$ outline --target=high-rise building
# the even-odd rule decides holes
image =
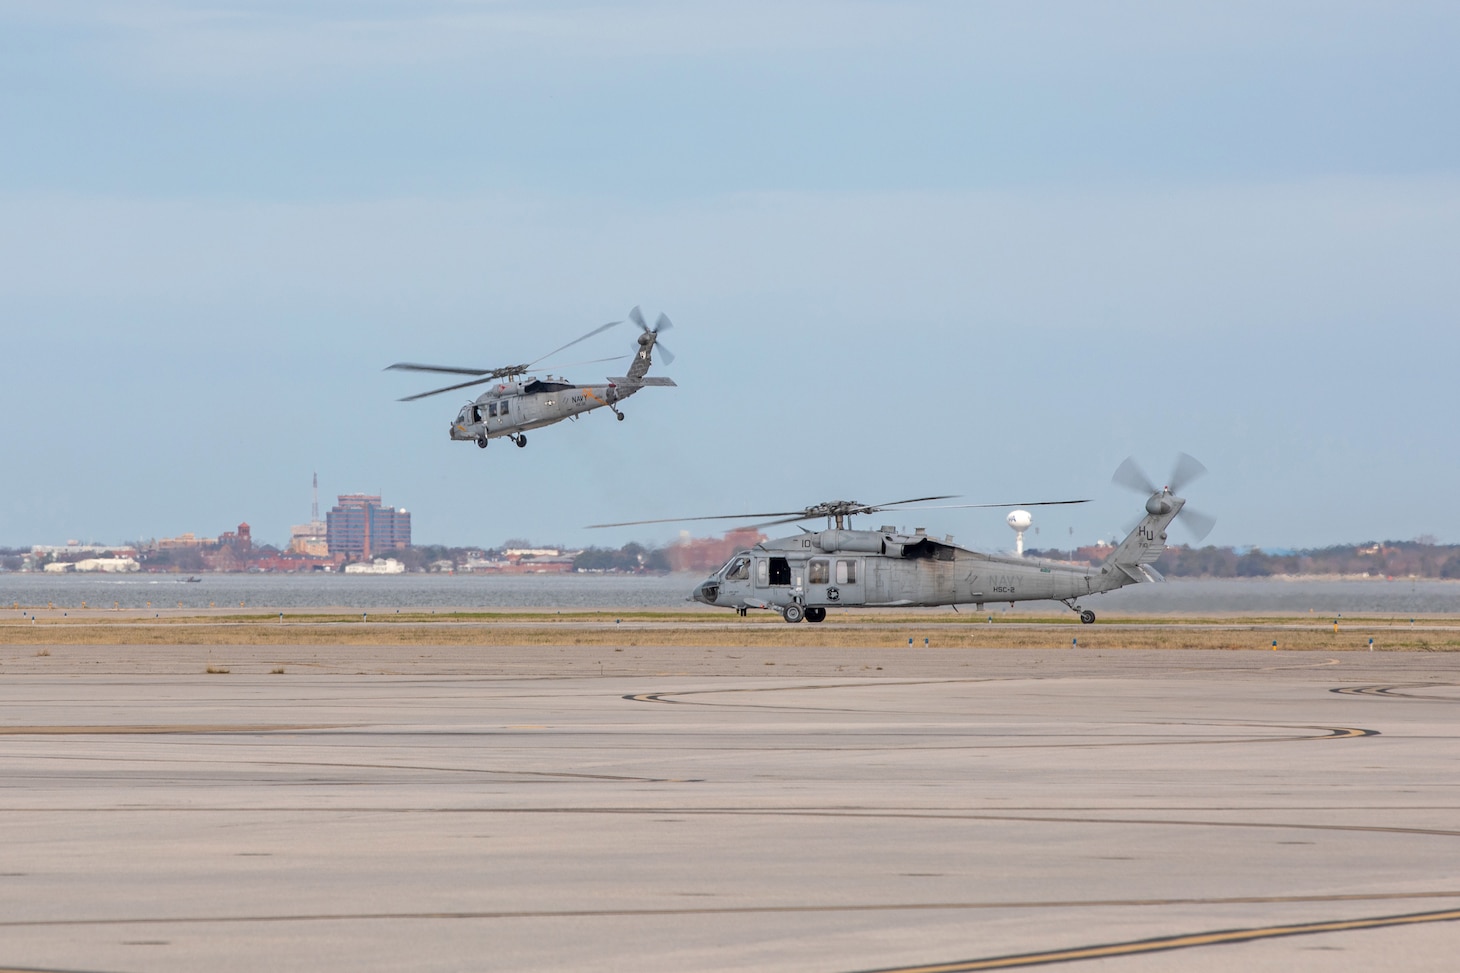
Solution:
[[[381,552],[408,547],[411,542],[410,515],[406,510],[383,506],[380,496],[354,494],[338,496],[337,505],[328,512],[326,523],[328,551],[331,555],[342,554],[349,558],[371,559]]]

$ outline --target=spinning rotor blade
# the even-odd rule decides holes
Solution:
[[[1009,507],[1026,507],[1070,505],[1092,502],[1087,499],[1073,500],[1025,502],[960,504],[956,505],[932,505],[913,509],[959,509]]]
[[[752,519],[766,517],[778,517],[789,516],[790,512],[771,512],[763,513],[728,515],[717,515],[690,517],[675,517],[623,522],[588,525],[586,529],[608,528],[654,524],[737,519]],[[806,519],[798,511],[795,520]]]
[[[1196,543],[1204,540],[1209,534],[1215,525],[1215,518],[1204,513],[1194,510],[1188,506],[1183,508],[1176,518],[1193,536]]]
[[[488,373],[492,369],[479,369],[445,366],[439,366],[402,362],[387,366],[385,370],[399,370],[425,372],[470,375],[480,376]]]
[[[940,495],[919,498],[915,498],[875,504],[863,505],[868,512],[874,512],[885,508],[917,503],[923,503],[936,500],[949,499],[955,499],[958,495]]]
[[[667,346],[657,342],[657,338],[662,332],[672,329],[673,325],[671,320],[663,312],[658,316],[654,328],[650,329],[642,314],[640,308],[636,305],[629,313],[628,318],[646,334],[652,334],[656,336],[656,346],[662,353],[664,364],[668,365],[673,363],[675,356]]]
[[[1173,494],[1180,495],[1183,487],[1207,473],[1206,467],[1192,456],[1183,452],[1179,453],[1169,481],[1169,487]]]
[[[1179,495],[1184,487],[1207,473],[1206,466],[1185,452],[1179,453],[1167,483],[1167,488],[1174,494]],[[1136,463],[1133,457],[1128,457],[1116,471],[1112,478],[1112,482],[1138,493],[1151,494],[1161,492],[1161,488],[1151,481]]]
[[[396,400],[402,402],[409,402],[447,392],[495,381],[500,376],[490,376],[429,391],[406,397]]]
[[[1179,453],[1165,488],[1157,488],[1136,464],[1133,458],[1127,458],[1116,471],[1112,478],[1113,483],[1143,494],[1169,493],[1178,496],[1186,486],[1207,473],[1206,466],[1185,452]],[[1206,538],[1215,525],[1215,518],[1184,504],[1175,519],[1199,542]],[[1128,534],[1141,522],[1139,517],[1126,527],[1124,533]]]
[[[1128,457],[1117,469],[1112,477],[1112,483],[1146,495],[1157,493],[1159,489],[1140,468],[1136,463],[1133,457]]]
[[[553,367],[561,369],[571,368],[577,366],[624,360],[631,356],[623,355],[580,361],[558,365]]]
[[[874,505],[866,505],[853,502],[833,501],[795,511],[764,512],[743,514],[664,518],[616,523],[588,525],[589,529],[667,523],[721,520],[779,518],[752,526],[758,527],[770,526],[829,516],[832,507],[840,506],[844,515],[851,515],[875,512],[884,508],[941,499],[952,499],[955,495],[945,495],[910,499]]]
[[[605,324],[542,356],[525,366],[528,369],[562,351],[624,322],[614,321]]]

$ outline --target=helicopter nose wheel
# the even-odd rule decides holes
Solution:
[[[481,437],[476,440],[478,447],[484,449],[488,447],[488,441],[486,437]]]
[[[523,434],[519,434],[514,440],[516,445],[520,448],[527,446],[527,437]]]
[[[1080,621],[1084,624],[1092,624],[1096,621],[1096,616],[1094,612],[1088,609],[1080,612]]]

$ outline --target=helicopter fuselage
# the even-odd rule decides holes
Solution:
[[[637,388],[619,390],[614,384],[594,385],[574,385],[562,379],[550,377],[500,383],[462,407],[450,428],[450,439],[461,441],[478,441],[501,437],[513,437],[525,431],[548,425],[615,403],[632,394]]]
[[[547,377],[503,382],[493,387],[473,401],[463,406],[451,424],[449,433],[451,440],[484,442],[498,437],[517,438],[527,431],[556,423],[599,408],[608,407],[621,417],[615,406],[643,388],[650,386],[674,386],[672,380],[661,377],[647,377],[624,384],[612,382],[598,385],[577,385],[560,378]]]
[[[1164,550],[1167,526],[1185,501],[1166,492],[1153,497],[1141,522],[1103,563],[1090,565],[981,552],[933,537],[920,530],[908,535],[888,527],[877,531],[831,529],[767,541],[735,555],[694,590],[692,598],[700,603],[733,609],[743,616],[751,608],[778,611],[789,621],[822,621],[832,607],[936,607],[974,604],[981,610],[988,603],[1053,599],[1080,613],[1082,622],[1094,622],[1094,613],[1076,606],[1077,599],[1139,582],[1162,580],[1150,566]]]

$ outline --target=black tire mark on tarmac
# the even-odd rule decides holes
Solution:
[[[912,966],[880,968],[863,973],[970,973],[974,971],[1022,968],[1087,960],[1137,955],[1206,946],[1251,942],[1266,939],[1460,920],[1460,909],[1445,911],[1214,931],[1040,952]]]
[[[1419,683],[1394,686],[1333,687],[1329,691],[1334,694],[1398,699],[1448,702],[1455,703],[1460,702],[1460,696],[1455,695],[1449,696],[1414,692],[1410,690],[1444,687],[1455,688],[1456,684],[1448,683]]]
[[[1216,721],[1179,721],[1130,724],[1137,726],[1169,727],[1173,726],[1212,727],[1244,729],[1311,730],[1317,733],[1292,736],[1210,738],[1173,740],[1112,741],[993,744],[973,744],[941,749],[1027,749],[1144,747],[1246,743],[1267,743],[1372,737],[1381,735],[1379,730],[1364,728]],[[682,697],[843,689],[850,688],[868,688],[869,683],[848,683],[655,692],[623,695],[622,699],[633,702],[704,706],[721,704],[688,700]],[[970,679],[966,680],[931,680],[874,684],[879,688],[957,683],[987,683],[1001,680]],[[782,707],[759,704],[728,704],[750,708],[766,708],[783,712],[796,711],[827,713],[865,711],[804,707]]]

